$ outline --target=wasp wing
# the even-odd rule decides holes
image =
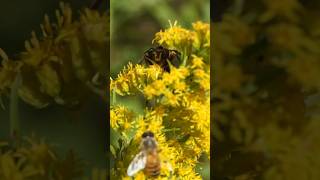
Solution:
[[[127,172],[128,176],[132,176],[138,172],[139,171],[145,168],[146,163],[147,159],[146,153],[143,151],[142,151],[138,154],[137,154],[130,164],[127,170]]]

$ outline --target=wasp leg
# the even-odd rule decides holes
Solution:
[[[156,104],[156,100],[154,99],[150,100],[146,100],[146,107],[152,109],[153,109],[153,106],[154,108]]]

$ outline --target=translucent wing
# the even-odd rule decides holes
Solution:
[[[147,158],[146,153],[143,151],[142,151],[138,154],[137,154],[130,164],[127,170],[127,172],[128,176],[132,176],[142,169],[144,169],[146,164]]]
[[[168,161],[167,166],[168,170],[172,173],[173,173],[173,167],[172,166]]]
[[[171,173],[173,173],[173,168],[171,163],[165,160],[165,161],[162,162],[162,166],[163,166]]]

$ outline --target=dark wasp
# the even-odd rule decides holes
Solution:
[[[165,48],[162,46],[156,46],[158,47],[147,49],[149,50],[145,51],[143,59],[146,64],[149,65],[158,64],[164,71],[169,72],[170,72],[170,68],[169,63],[170,61],[170,64],[176,67],[179,65],[181,56],[181,53],[176,50],[173,50]]]

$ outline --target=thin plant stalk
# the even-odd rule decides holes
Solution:
[[[21,77],[20,73],[18,73],[12,85],[11,90],[10,97],[9,110],[10,129],[10,133],[11,137],[15,138],[19,135],[20,131],[19,112],[19,103],[18,90],[19,86],[21,83]]]

